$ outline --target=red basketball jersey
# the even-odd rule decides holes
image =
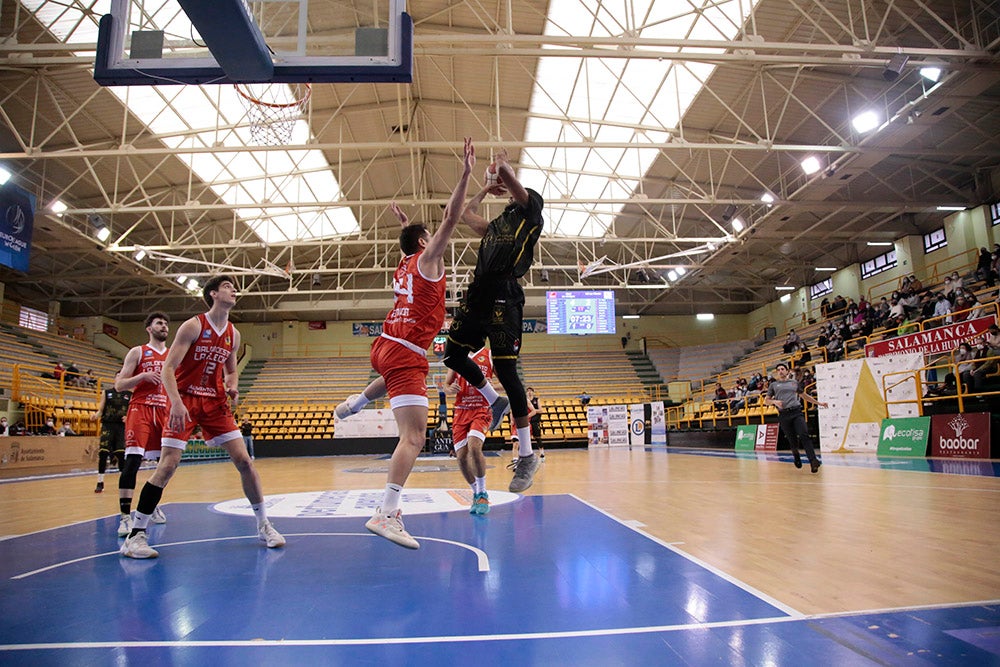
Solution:
[[[167,406],[167,397],[162,384],[156,384],[144,381],[133,388],[130,404],[139,404],[163,407]],[[162,371],[162,367],[167,355],[167,348],[161,353],[148,345],[142,345],[140,349],[140,358],[132,377],[150,371]]]
[[[455,409],[479,409],[489,405],[481,393],[461,376],[458,376],[459,391],[456,396]],[[491,356],[487,348],[482,348],[472,356],[472,361],[478,365],[485,378],[490,379],[493,375],[493,370]]]
[[[445,274],[436,281],[429,280],[420,273],[417,262],[423,251],[403,258],[396,270],[393,279],[395,297],[394,306],[385,319],[383,327],[383,336],[397,342],[418,353],[424,354],[444,324],[445,308]]]
[[[231,322],[227,322],[226,326],[221,332],[217,332],[204,314],[198,314],[201,331],[197,339],[190,347],[177,369],[175,375],[179,393],[205,397],[220,397],[225,395],[223,372],[225,364],[233,352],[235,330]]]

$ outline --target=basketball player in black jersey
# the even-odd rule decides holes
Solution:
[[[524,387],[517,373],[517,359],[521,345],[524,292],[517,280],[528,271],[533,260],[533,252],[543,228],[542,210],[545,202],[536,191],[524,187],[517,179],[504,149],[493,156],[499,178],[499,184],[487,184],[470,200],[463,213],[463,222],[482,237],[473,279],[455,312],[445,351],[444,364],[458,373],[479,390],[490,403],[493,419],[490,429],[495,429],[509,409],[514,419],[519,442],[518,462],[509,488],[511,492],[520,492],[530,488],[539,460],[532,450],[528,405]],[[469,356],[469,352],[480,349],[489,338],[495,373],[507,394],[507,398],[499,396]],[[509,195],[509,202],[502,213],[490,222],[477,212],[486,194]]]

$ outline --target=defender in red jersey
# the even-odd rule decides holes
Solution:
[[[400,504],[402,488],[424,444],[428,413],[426,378],[429,367],[425,353],[444,322],[445,274],[444,253],[461,215],[471,171],[476,162],[472,139],[466,138],[464,145],[463,172],[445,210],[442,223],[432,237],[423,224],[408,224],[408,217],[393,203],[392,208],[403,227],[400,237],[400,247],[404,255],[394,275],[393,283],[395,299],[393,308],[386,317],[382,333],[372,346],[371,357],[373,368],[381,375],[360,394],[352,396],[334,411],[340,419],[359,411],[364,405],[388,392],[393,413],[399,429],[399,440],[390,461],[387,484],[382,503],[365,527],[372,532],[408,548],[419,549],[419,543],[405,531],[401,518]]]
[[[479,390],[450,368],[445,377],[445,385],[448,391],[456,395],[452,425],[453,441],[459,466],[463,475],[472,488],[473,494],[473,502],[470,510],[471,514],[482,515],[488,513],[490,508],[485,479],[486,473],[486,462],[483,453],[483,445],[493,417],[488,402]],[[484,347],[470,355],[473,362],[479,367],[485,378],[490,379],[493,375],[492,359],[489,350]]]
[[[161,434],[167,418],[167,400],[162,381],[162,369],[168,350],[166,343],[169,333],[169,317],[163,313],[155,312],[147,316],[145,321],[148,343],[131,348],[125,357],[121,371],[117,374],[114,389],[119,392],[131,391],[131,398],[125,420],[125,463],[119,478],[119,507],[121,515],[118,531],[119,537],[126,537],[132,530],[131,506],[136,484],[136,477],[143,459],[159,459],[161,448]],[[167,520],[160,509],[152,516],[155,523],[163,523]]]
[[[240,334],[229,321],[229,314],[236,302],[237,290],[232,278],[221,274],[209,280],[203,288],[203,296],[209,307],[208,312],[189,319],[180,326],[164,363],[161,377],[169,404],[168,422],[162,433],[162,454],[156,470],[141,491],[132,530],[121,549],[122,555],[133,558],[154,558],[159,554],[147,544],[146,527],[162,496],[163,489],[175,473],[188,440],[196,426],[200,426],[207,444],[225,448],[240,474],[243,488],[257,519],[259,540],[271,548],[284,546],[285,540],[267,520],[260,478],[249,456],[229,404],[238,397],[236,352],[240,344]]]

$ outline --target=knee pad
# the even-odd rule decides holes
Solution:
[[[136,485],[137,473],[141,465],[142,459],[141,455],[129,455],[125,457],[125,461],[120,475],[119,488],[124,489],[135,489]]]

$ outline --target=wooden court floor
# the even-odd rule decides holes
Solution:
[[[863,465],[859,455],[824,455],[825,464],[817,474],[794,468],[786,457],[699,455],[679,451],[608,449],[600,450],[550,450],[528,495],[571,494],[600,510],[631,524],[707,565],[806,615],[931,605],[952,605],[1000,599],[1000,477],[922,472]],[[0,536],[10,537],[117,514],[117,475],[109,473],[104,494],[94,494],[95,474],[0,483]],[[257,459],[266,494],[381,488],[386,478],[377,456]],[[223,501],[242,497],[238,476],[228,461],[183,465],[164,494],[164,503]],[[420,459],[407,488],[464,488],[453,460],[428,465]],[[488,489],[505,490],[511,474],[504,467],[510,456],[489,457]],[[150,475],[142,471],[140,484]]]

